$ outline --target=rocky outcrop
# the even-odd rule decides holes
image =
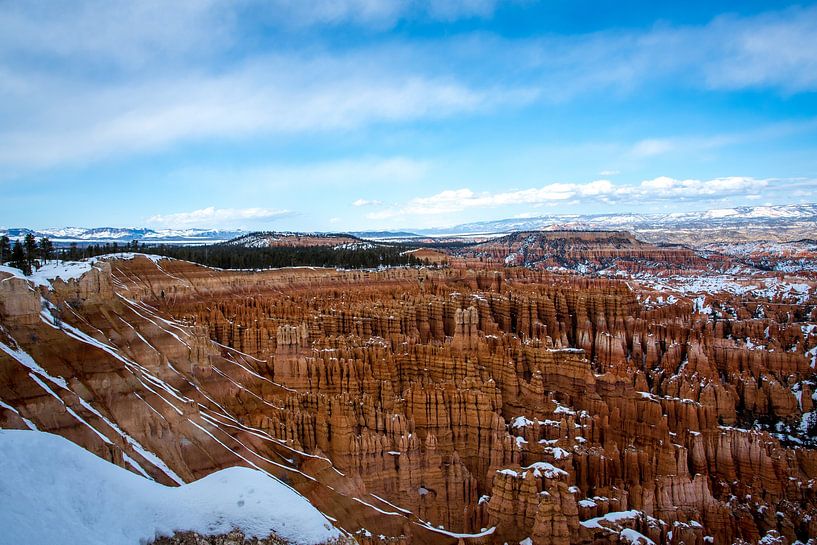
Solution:
[[[455,250],[455,255],[465,260],[469,266],[478,266],[478,263],[511,266],[534,266],[542,268],[563,267],[571,268],[602,269],[614,265],[620,269],[632,272],[647,270],[659,263],[665,268],[676,269],[705,263],[692,250],[678,246],[660,246],[640,241],[629,233],[621,231],[522,231]]]

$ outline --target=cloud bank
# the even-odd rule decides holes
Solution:
[[[293,214],[286,210],[274,210],[262,208],[246,208],[242,209],[228,208],[216,208],[212,206],[192,211],[155,215],[147,219],[147,224],[155,227],[168,228],[237,228],[256,225],[290,216]]]
[[[579,202],[596,201],[608,204],[617,203],[637,204],[684,200],[689,201],[751,195],[763,190],[779,180],[759,179],[748,177],[728,177],[705,180],[693,179],[678,179],[662,176],[632,185],[617,184],[605,179],[584,183],[552,183],[541,187],[503,192],[475,192],[468,188],[445,190],[430,196],[413,198],[407,202],[390,206],[367,214],[367,219],[382,220],[401,217],[454,214],[471,208],[494,208],[504,206],[539,206],[575,200]],[[817,184],[813,181],[791,180],[790,185]]]

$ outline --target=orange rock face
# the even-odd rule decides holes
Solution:
[[[302,268],[252,273],[217,271],[179,261],[139,258],[99,262],[78,280],[54,281],[52,290],[0,275],[0,426],[31,427],[64,435],[104,458],[165,483],[188,481],[233,464],[256,467],[288,482],[362,542],[429,543],[515,543],[530,538],[533,545],[620,542],[633,538],[671,544],[753,542],[772,532],[791,543],[817,536],[817,455],[812,438],[812,393],[816,384],[812,359],[817,341],[813,284],[796,300],[752,292],[698,296],[678,294],[655,305],[656,285],[521,269],[393,269],[376,273]],[[686,253],[671,259],[698,259]]]
[[[647,270],[656,263],[669,264],[673,269],[699,265],[705,262],[691,250],[678,246],[660,246],[640,241],[627,232],[605,231],[530,231],[514,233],[455,251],[456,255],[464,260],[467,266],[484,265],[535,266],[539,268],[584,266],[601,268],[615,264],[618,268],[632,272]]]

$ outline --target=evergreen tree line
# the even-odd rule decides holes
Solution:
[[[145,252],[146,245],[140,244],[136,239],[127,243],[120,244],[116,242],[100,244],[95,244],[79,247],[77,243],[73,242],[66,248],[62,248],[58,250],[59,259],[66,261],[75,261],[87,258],[124,252]]]
[[[33,234],[29,233],[24,237],[23,241],[17,240],[12,245],[8,236],[4,235],[0,236],[0,264],[5,264],[22,270],[26,275],[30,275],[35,268],[39,268],[43,262],[50,260],[55,256],[55,250],[53,244],[47,237],[42,237],[38,242]]]
[[[418,266],[425,263],[411,254],[403,254],[408,248],[400,246],[377,247],[366,249],[335,249],[328,246],[250,248],[240,246],[219,244],[208,246],[174,246],[168,245],[142,246],[142,252],[176,258],[223,269],[258,269],[297,266],[331,267],[356,269],[386,266]]]
[[[56,249],[48,238],[44,237],[38,241],[29,233],[22,242],[16,241],[12,247],[7,236],[0,237],[0,261],[22,270],[28,275],[43,262],[54,258],[64,261],[75,261],[87,258],[124,252],[141,252],[189,261],[208,266],[226,269],[258,269],[297,266],[331,267],[356,269],[386,266],[416,266],[427,264],[427,260],[420,260],[412,254],[403,254],[409,248],[401,245],[386,246],[363,249],[336,249],[328,246],[251,248],[225,244],[196,246],[156,245],[143,244],[136,240],[122,244],[116,242],[81,246],[72,242],[68,247]]]

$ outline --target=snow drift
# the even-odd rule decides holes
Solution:
[[[340,532],[304,498],[284,484],[256,470],[238,467],[221,470],[197,481],[177,488],[165,486],[143,478],[98,457],[60,436],[34,431],[0,430],[0,545],[43,544],[130,545],[148,542],[160,535],[171,535],[176,531],[192,531],[202,534],[223,534],[237,528],[249,537],[265,537],[273,533],[293,543],[313,545],[340,537]]]

